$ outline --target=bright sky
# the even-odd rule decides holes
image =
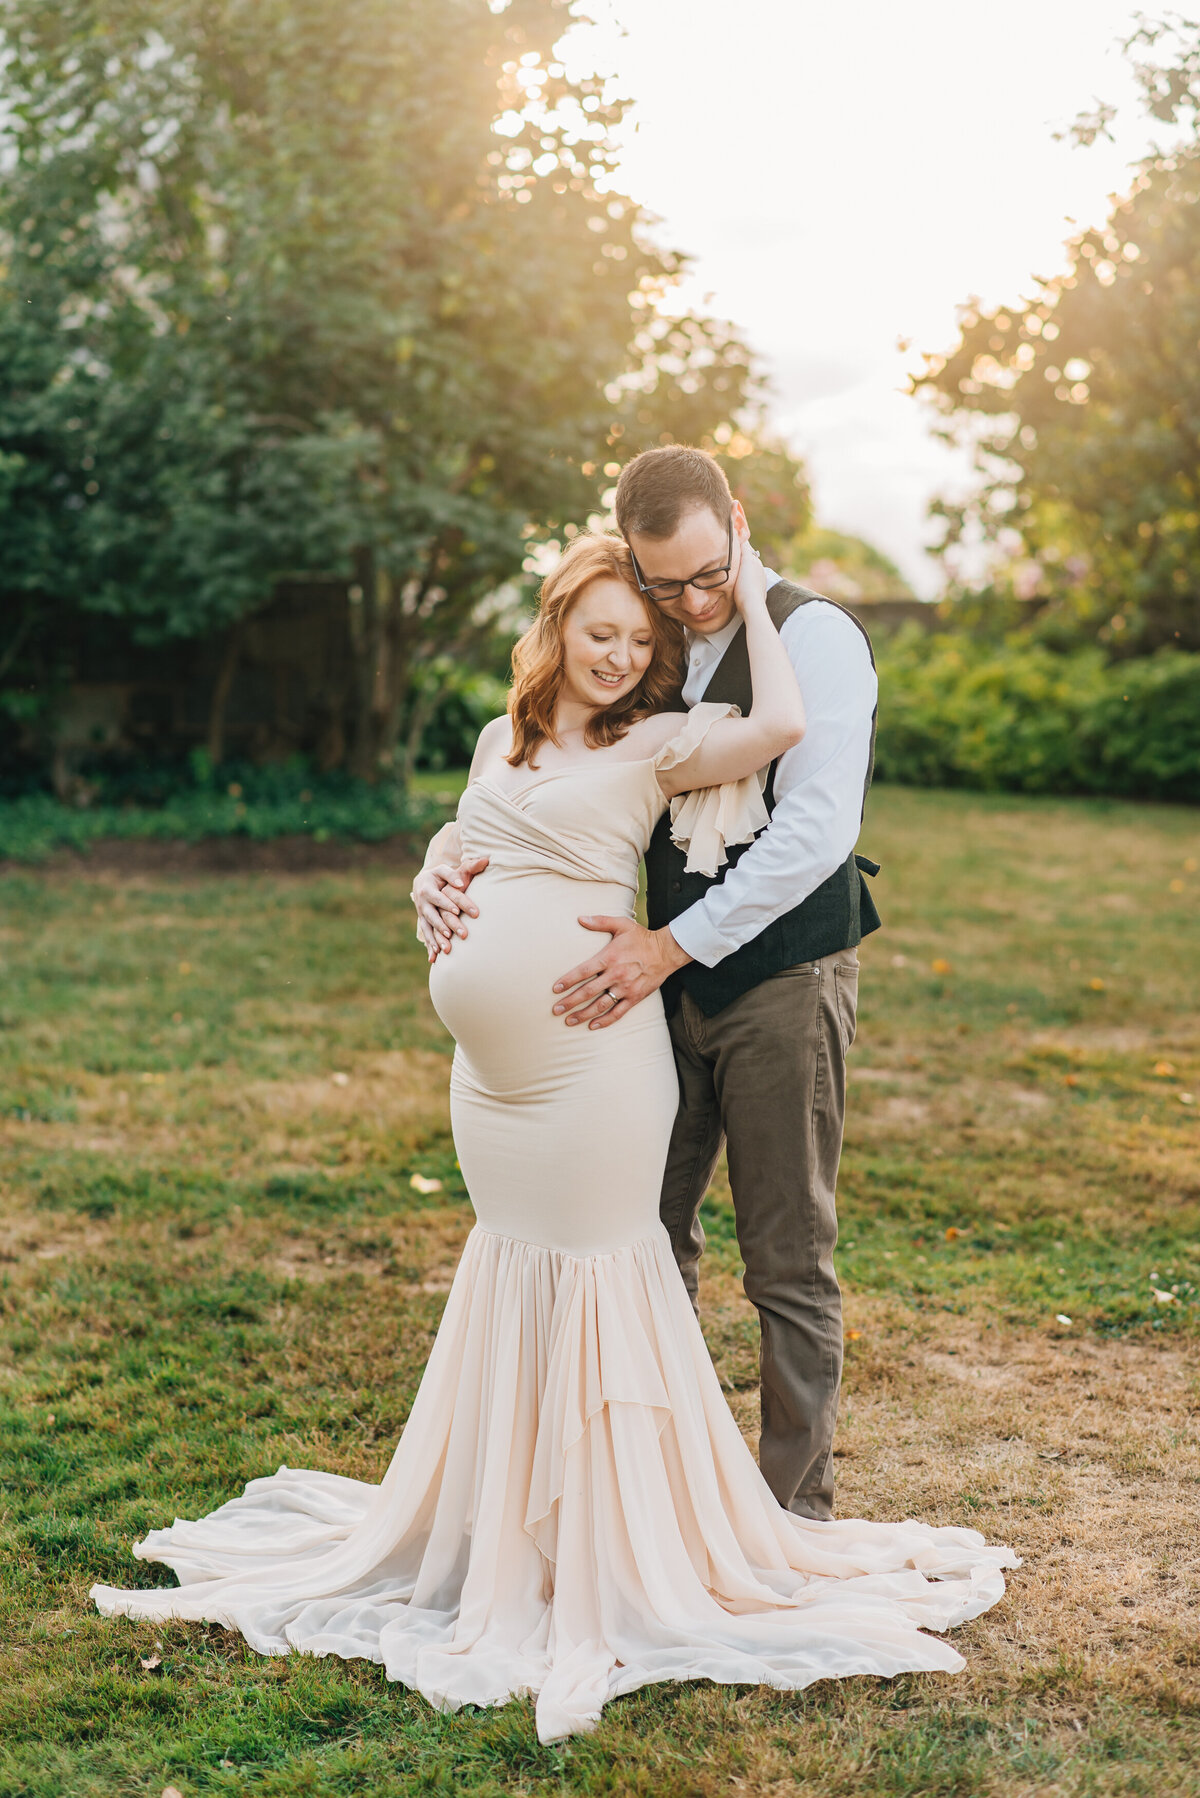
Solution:
[[[760,354],[773,380],[773,420],[810,465],[820,522],[872,538],[924,595],[937,591],[938,569],[923,553],[932,531],[924,513],[931,497],[964,484],[964,463],[932,439],[923,408],[902,393],[905,371],[954,340],[956,305],[974,293],[1001,303],[1031,291],[1031,275],[1057,272],[1071,227],[1101,220],[1108,195],[1128,187],[1130,163],[1147,149],[1153,128],[1139,113],[1117,41],[1132,30],[1134,6],[1122,0],[1010,0],[1000,9],[969,0],[589,0],[594,25],[575,27],[560,52],[570,68],[609,70],[636,105],[624,129],[620,185],[662,219],[663,240],[696,258],[688,298],[734,320]],[[1099,97],[1120,103],[1116,142],[1081,151],[1052,136]]]

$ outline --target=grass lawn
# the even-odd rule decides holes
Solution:
[[[104,1621],[89,1610],[90,1583],[158,1584],[168,1575],[131,1559],[128,1545],[149,1528],[202,1513],[281,1461],[378,1479],[404,1422],[470,1219],[447,1125],[448,1044],[429,1006],[405,879],[389,867],[310,875],[127,878],[55,871],[0,879],[0,1138],[5,1610],[0,1795],[299,1795],[540,1794],[1102,1795],[1200,1792],[1200,826],[1184,809],[877,789],[862,844],[885,865],[875,888],[887,927],[868,943],[840,1195],[849,1347],[838,1456],[841,1513],[975,1526],[1024,1556],[1003,1605],[955,1634],[965,1674],[821,1684],[800,1695],[698,1686],[653,1688],[612,1704],[596,1734],[559,1750],[538,1747],[530,1703],[443,1718],[365,1663],[260,1659],[220,1628]],[[741,1292],[726,1188],[709,1202],[705,1328],[732,1405],[749,1438],[756,1432],[756,1321]]]

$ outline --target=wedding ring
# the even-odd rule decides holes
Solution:
[[[618,1004],[620,1002],[619,997],[612,989],[605,989],[606,996],[607,996],[612,1000],[614,1005]]]

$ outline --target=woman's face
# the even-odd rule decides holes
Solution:
[[[564,683],[562,697],[600,710],[632,692],[653,660],[655,636],[643,602],[626,584],[616,578],[600,577],[588,583],[569,610],[562,624]]]

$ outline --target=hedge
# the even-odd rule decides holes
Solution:
[[[999,646],[958,634],[928,635],[912,627],[877,645],[881,695],[875,778],[908,785],[1063,794],[1100,794],[1200,803],[1200,655],[1165,649],[1151,657],[1112,663],[1090,647],[1063,654],[1029,642]],[[298,833],[324,840],[379,841],[402,834],[427,837],[447,815],[435,796],[404,792],[392,782],[373,787],[340,775],[318,775],[299,760],[277,768],[224,767],[218,779],[198,754],[186,769],[140,768],[99,781],[87,805],[67,805],[40,791],[0,801],[0,859],[35,864],[62,847],[80,850],[104,838],[194,841],[235,835],[261,841]]]
[[[880,686],[876,778],[901,784],[1042,793],[1088,793],[1200,802],[1200,655],[1166,648],[1149,657],[1109,664],[1100,651],[1085,647],[1063,655],[1031,643],[988,644],[957,634],[927,635],[912,627],[877,646]]]
[[[0,859],[35,864],[59,849],[83,850],[99,839],[198,841],[218,837],[240,837],[262,842],[288,835],[306,835],[320,842],[335,840],[382,841],[404,833],[425,839],[445,820],[446,806],[435,794],[408,793],[389,781],[375,786],[340,775],[320,777],[297,762],[281,768],[235,768],[238,778],[213,780],[202,766],[192,778],[173,770],[154,800],[147,791],[154,770],[141,770],[139,782],[126,782],[137,794],[117,803],[103,791],[85,805],[66,805],[43,791],[0,801]]]

